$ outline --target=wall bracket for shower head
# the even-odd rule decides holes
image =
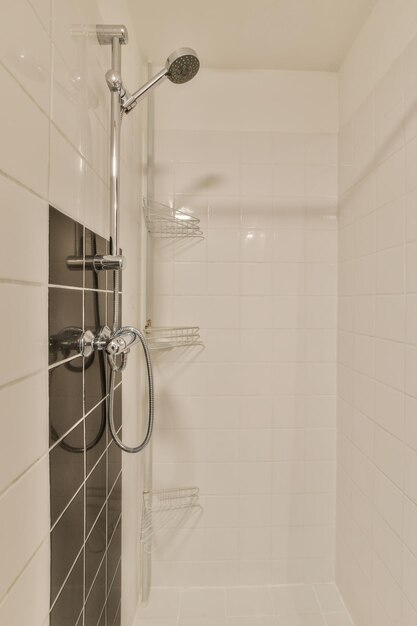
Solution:
[[[100,45],[111,45],[115,37],[119,40],[120,44],[128,44],[128,34],[126,26],[122,25],[114,25],[96,24],[96,31],[97,39]]]

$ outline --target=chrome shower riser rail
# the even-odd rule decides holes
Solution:
[[[119,203],[120,181],[120,141],[121,125],[120,102],[120,91],[113,89],[111,92],[111,140],[110,163],[110,255],[119,255]],[[117,36],[112,39],[112,71],[121,74],[121,43]]]
[[[106,73],[106,78],[111,94],[111,105],[110,138],[111,142],[110,153],[110,245],[109,253],[111,257],[119,256],[119,206],[120,184],[120,145],[121,123],[121,97],[124,91],[121,79],[121,46],[127,43],[128,38],[126,26],[122,25],[97,25],[96,29],[98,42],[102,45],[111,45],[111,69]],[[114,319],[114,328],[117,328],[118,320]],[[115,289],[115,299],[119,297]]]

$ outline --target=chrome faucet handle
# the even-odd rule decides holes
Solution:
[[[100,331],[98,335],[94,335],[93,331],[87,330],[83,333],[79,340],[79,350],[83,357],[87,357],[91,355],[94,350],[105,350],[110,340],[111,336],[111,331],[108,326],[104,326]]]
[[[111,338],[106,347],[106,352],[111,355],[115,356],[122,353],[128,353],[131,347],[140,341],[139,331],[133,327],[123,327],[118,330],[114,332]]]

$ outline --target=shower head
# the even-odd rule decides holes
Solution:
[[[179,48],[170,55],[167,60],[163,69],[135,92],[122,102],[122,111],[128,113],[146,94],[150,90],[166,78],[176,84],[182,84],[192,79],[198,72],[200,65],[197,54],[192,48]]]
[[[200,65],[198,57],[195,51],[190,48],[180,48],[171,54],[167,59],[165,67],[167,71],[166,76],[172,83],[181,84],[187,82],[193,78],[198,72]]]

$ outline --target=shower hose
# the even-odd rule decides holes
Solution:
[[[139,445],[132,447],[128,446],[122,442],[117,433],[114,421],[114,403],[115,377],[116,373],[123,371],[126,365],[127,357],[127,353],[122,353],[121,365],[117,366],[115,356],[108,355],[108,360],[110,367],[109,392],[108,403],[108,418],[110,431],[114,441],[119,448],[128,453],[137,453],[144,449],[150,441],[153,429],[154,419],[154,392],[152,368],[150,353],[144,336],[142,332],[136,330],[137,335],[143,348],[146,363],[148,394],[148,422],[146,435],[143,440]]]

